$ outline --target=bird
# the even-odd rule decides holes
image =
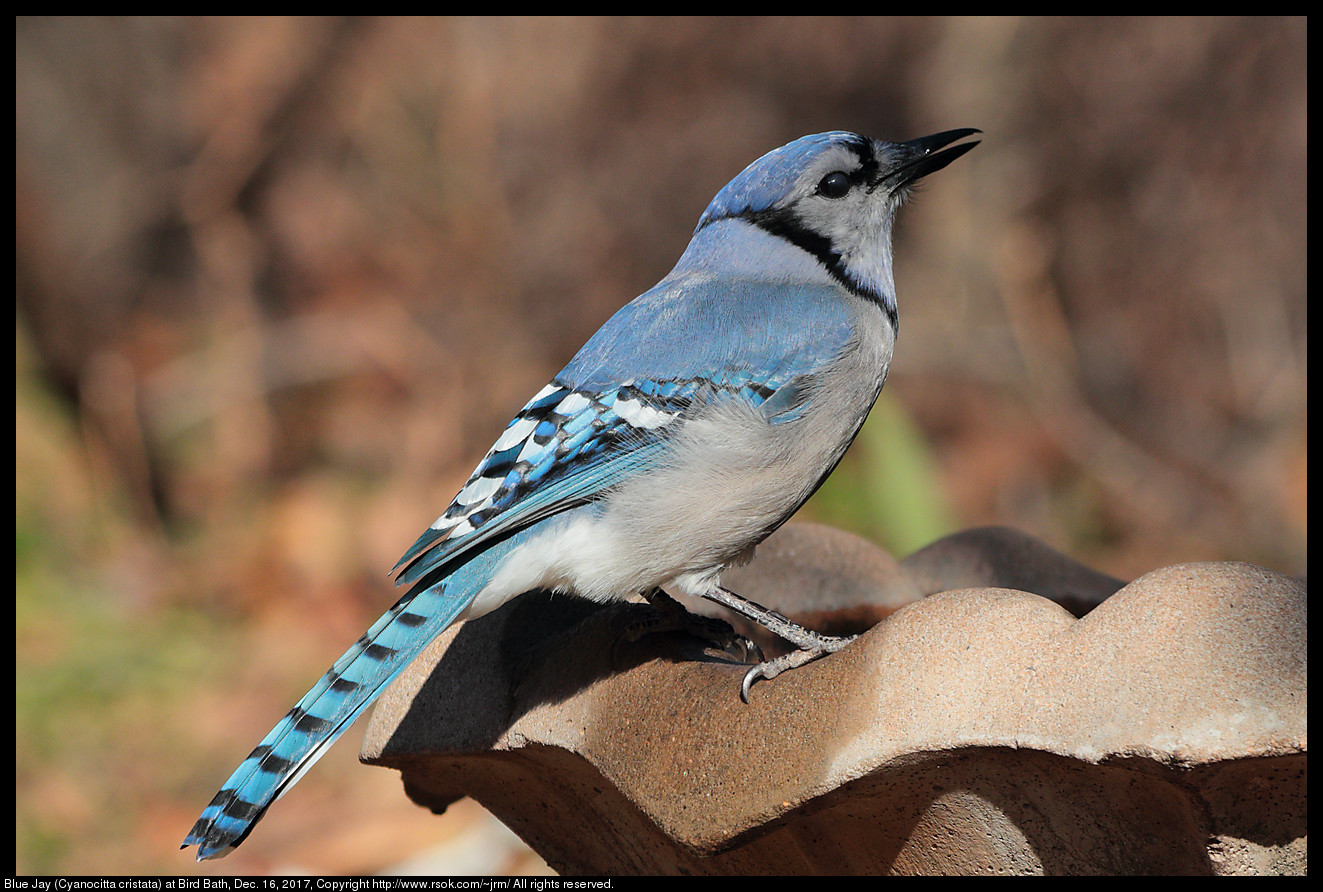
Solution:
[[[841,649],[852,639],[819,635],[720,585],[721,572],[750,559],[754,548],[792,515],[831,473],[860,429],[887,378],[899,325],[890,239],[896,212],[920,179],[947,166],[979,143],[967,127],[896,143],[839,130],[804,136],[761,156],[721,189],[701,215],[681,259],[658,284],[619,309],[514,417],[441,515],[406,551],[391,573],[407,592],[349,648],[244,760],[201,814],[180,848],[196,846],[198,861],[224,856],[245,840],[273,802],[287,792],[423,648],[452,624],[480,617],[527,590],[553,590],[600,602],[645,597],[665,616],[683,622],[688,613],[665,589],[719,603],[788,640],[797,648],[773,660],[760,660],[744,676],[739,695],[748,702],[751,685]]]

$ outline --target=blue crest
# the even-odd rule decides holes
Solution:
[[[788,189],[824,150],[835,145],[869,145],[868,138],[842,130],[804,136],[766,154],[748,166],[718,193],[700,218],[696,231],[716,220],[769,209],[785,196]]]

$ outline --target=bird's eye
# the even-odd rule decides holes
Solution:
[[[851,183],[847,175],[839,171],[830,173],[823,178],[818,185],[818,193],[830,199],[838,199],[843,197],[850,191]]]

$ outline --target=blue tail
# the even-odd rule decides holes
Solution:
[[[447,628],[472,599],[478,588],[461,584],[452,576],[404,597],[360,638],[255,748],[213,798],[187,836],[182,847],[198,845],[197,860],[222,857],[244,840],[271,804],[294,784],[429,642]]]

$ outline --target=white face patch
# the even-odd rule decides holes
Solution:
[[[823,239],[829,247],[830,261],[821,250],[818,257],[851,286],[893,305],[895,292],[891,256],[891,223],[904,194],[891,193],[883,183],[870,189],[860,176],[865,164],[855,152],[843,145],[823,153],[801,177],[778,207],[798,226]],[[819,187],[833,173],[843,174],[852,181],[848,192],[831,194]]]

